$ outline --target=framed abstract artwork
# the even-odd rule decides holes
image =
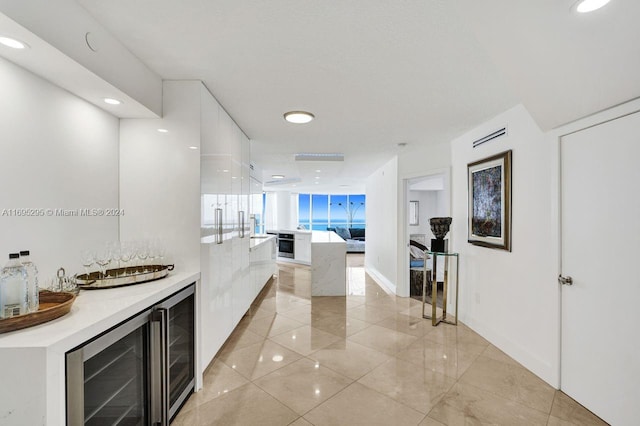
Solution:
[[[468,242],[475,245],[511,251],[511,179],[512,151],[510,150],[499,154],[468,164]]]

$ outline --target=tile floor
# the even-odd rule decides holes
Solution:
[[[555,390],[463,324],[455,326],[444,324],[434,327],[420,317],[419,301],[408,298],[398,298],[388,294],[363,272],[363,255],[348,255],[349,297],[310,297],[310,273],[308,268],[280,263],[278,278],[270,282],[205,373],[203,390],[192,395],[174,421],[172,425],[261,425],[430,425],[602,425],[606,424],[567,396]]]

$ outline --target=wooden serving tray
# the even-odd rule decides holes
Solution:
[[[0,319],[0,333],[5,333],[41,324],[63,316],[69,312],[76,297],[73,293],[63,292],[53,292],[42,289],[39,293],[39,311],[10,318]]]

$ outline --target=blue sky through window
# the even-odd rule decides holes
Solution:
[[[343,226],[344,227],[350,226],[356,228],[365,228],[365,208],[366,198],[364,194],[345,195],[331,194],[298,194],[298,215],[299,225],[304,225],[306,229],[321,230],[325,230],[329,227]]]

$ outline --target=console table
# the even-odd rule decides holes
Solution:
[[[447,253],[426,251],[425,253],[432,257],[432,268],[428,270],[426,261],[424,262],[423,277],[422,308],[422,314],[423,318],[432,320],[432,326],[435,326],[442,322],[454,325],[458,324],[458,297],[459,253]],[[438,299],[437,279],[438,269],[438,258],[443,257],[444,277],[442,295],[442,315],[437,317]],[[455,293],[455,313],[453,321],[447,318],[447,308],[450,280],[456,285],[452,289]],[[425,307],[427,303],[427,294],[428,282],[430,282],[431,290],[431,310],[430,315],[425,313]],[[455,262],[454,266],[450,265],[451,262]],[[451,272],[455,274],[451,278]]]

